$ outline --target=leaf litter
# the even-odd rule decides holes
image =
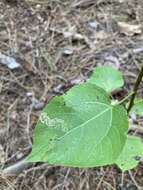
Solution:
[[[39,1],[27,0],[18,2],[11,4],[1,0],[0,5],[0,50],[5,55],[12,55],[12,58],[18,56],[23,60],[28,60],[28,68],[34,68],[34,73],[31,69],[27,69],[25,61],[22,68],[12,70],[1,64],[0,67],[0,81],[1,85],[0,98],[1,107],[0,112],[0,143],[3,147],[5,163],[1,163],[2,167],[5,165],[10,165],[18,161],[18,155],[22,153],[24,158],[29,152],[31,148],[29,138],[32,137],[34,127],[40,114],[39,110],[31,110],[31,102],[25,93],[34,92],[36,100],[46,103],[57,93],[52,89],[58,87],[58,93],[63,93],[74,84],[84,80],[90,75],[95,65],[109,65],[121,69],[125,76],[126,82],[126,86],[124,90],[116,92],[114,96],[123,98],[127,89],[132,87],[134,81],[143,59],[142,52],[143,47],[142,36],[142,31],[136,32],[132,29],[131,35],[126,28],[126,34],[123,36],[117,26],[119,24],[113,22],[114,15],[127,18],[123,22],[127,23],[131,25],[135,23],[139,26],[143,24],[143,16],[142,18],[143,5],[142,1],[104,1],[104,0],[96,2],[92,0],[86,1],[71,1],[65,0],[61,2],[56,0],[48,1]],[[0,187],[3,189],[25,189],[29,188],[34,189],[62,189],[75,190],[80,189],[84,190],[89,189],[118,189],[121,179],[122,173],[113,166],[101,168],[84,170],[71,168],[66,178],[68,168],[37,164],[32,166],[15,177],[0,177],[1,182]],[[132,171],[134,180],[141,186],[143,186],[142,169],[142,164]],[[133,185],[134,183],[127,171],[124,175],[124,188]],[[95,30],[87,25],[92,21],[96,21],[100,27]],[[66,56],[60,52],[70,47],[73,51],[71,55]],[[143,94],[142,87],[139,91],[139,95]],[[95,27],[95,23],[91,23],[92,27]],[[138,116],[135,122],[138,123]],[[62,88],[57,86],[62,84]],[[143,136],[139,132],[138,136]]]

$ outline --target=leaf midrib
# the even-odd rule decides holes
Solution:
[[[76,130],[81,127],[82,127],[91,121],[95,119],[103,114],[109,110],[113,108],[109,105],[107,105],[103,103],[102,104],[108,107],[107,109],[106,109],[102,112],[91,118],[85,122],[78,126],[74,128],[69,131],[64,135],[62,137],[58,138],[58,141],[63,139],[63,138],[71,133],[75,130]],[[94,103],[101,104],[102,103],[100,103],[96,102]]]
[[[91,149],[95,149],[103,140],[109,133],[112,123],[112,107],[111,109],[111,117],[109,126],[107,132],[105,134],[95,146],[93,144],[93,148]],[[86,162],[88,162],[88,158],[89,159],[91,155],[88,155]],[[92,150],[91,151],[92,153]]]

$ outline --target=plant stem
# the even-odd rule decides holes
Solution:
[[[127,109],[128,115],[130,111],[134,104],[134,101],[137,94],[138,89],[143,77],[143,64],[140,71],[140,72],[135,83],[133,90],[134,94],[133,92],[129,105]]]
[[[130,92],[127,96],[120,101],[119,100],[118,105],[120,105],[127,101],[129,98],[130,97],[134,94],[134,92]]]

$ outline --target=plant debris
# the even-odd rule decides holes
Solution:
[[[123,22],[118,22],[118,25],[121,33],[127,35],[128,36],[132,36],[137,34],[141,34],[142,32],[142,30],[141,25],[133,24],[131,24]]]

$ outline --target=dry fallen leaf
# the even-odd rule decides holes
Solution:
[[[136,34],[141,34],[142,32],[141,25],[137,24],[131,24],[123,22],[118,22],[118,27],[119,25],[120,32],[128,36],[132,36]]]

